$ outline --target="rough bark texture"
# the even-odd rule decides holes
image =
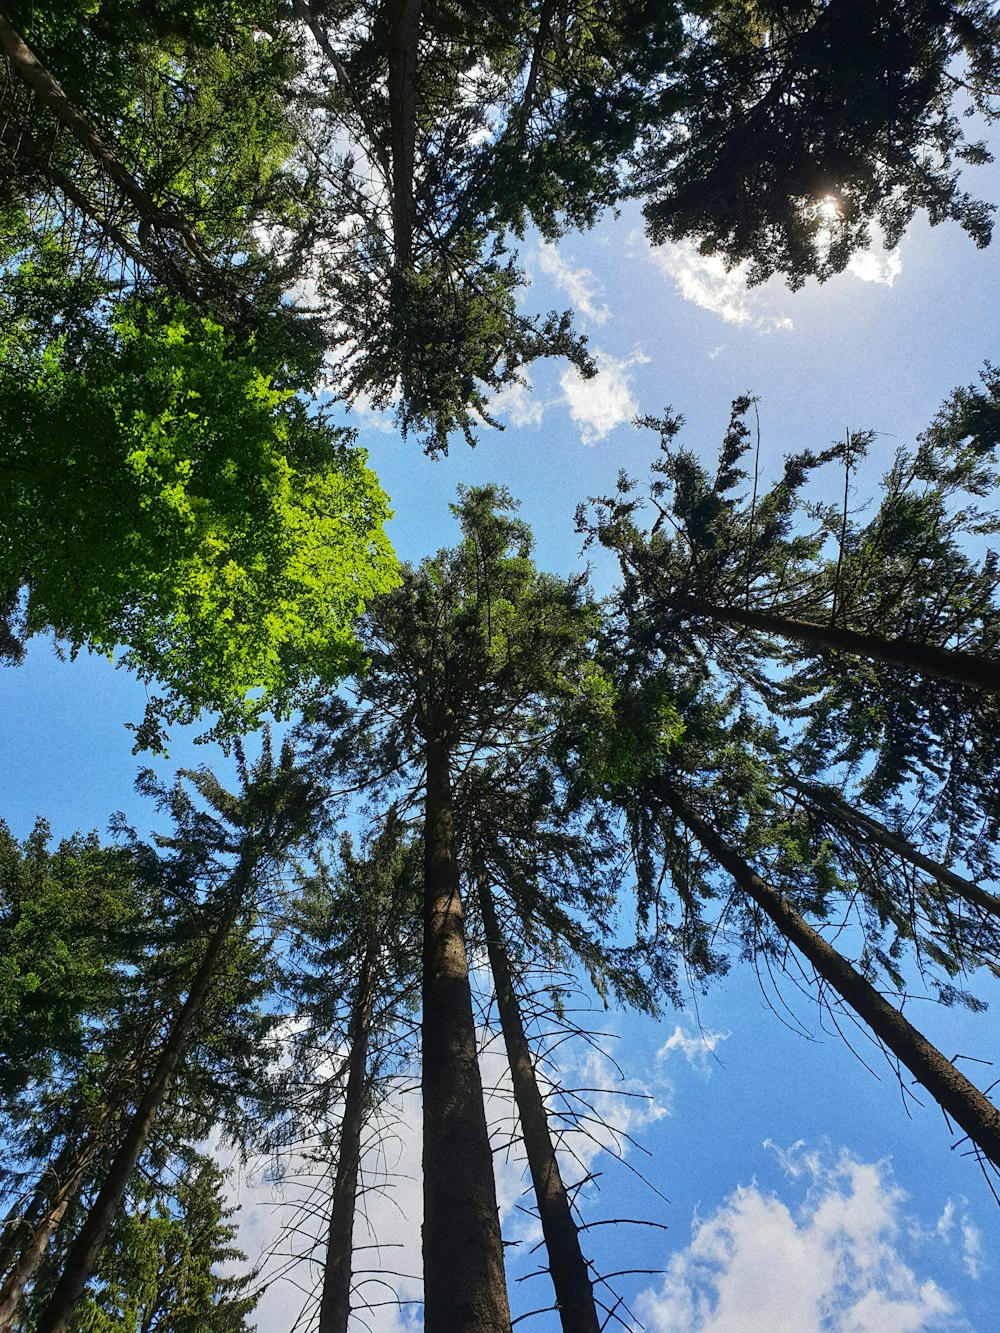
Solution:
[[[502,1029],[531,1177],[536,1197],[563,1333],[601,1333],[588,1266],[580,1248],[579,1235],[549,1131],[548,1120],[512,979],[508,960],[487,879],[479,874],[477,888]]]
[[[427,742],[422,1046],[424,1222],[423,1235],[425,1305],[424,1326],[427,1333],[509,1333],[511,1326],[491,1152],[482,1092],[455,852],[447,744],[434,734]]]
[[[731,625],[737,625],[822,648],[867,658],[902,668],[912,673],[930,676],[989,693],[1000,695],[1000,662],[967,653],[901,639],[888,639],[843,628],[787,618],[777,614],[717,605],[695,598],[675,598],[670,601],[671,609]]]
[[[866,1023],[967,1134],[989,1160],[1000,1167],[1000,1111],[897,1010],[778,893],[755,873],[712,827],[691,810],[666,783],[657,789],[664,803],[733,878],[739,887],[770,917],[782,934],[805,956],[819,974]]]
[[[362,964],[353,1003],[349,1035],[348,1075],[328,1236],[318,1333],[346,1333],[350,1318],[354,1224],[367,1084],[367,1063],[375,985],[376,942],[373,931]]]
[[[859,830],[872,842],[929,874],[938,884],[949,887],[956,895],[981,908],[989,914],[1000,917],[1000,898],[920,852],[903,835],[894,832],[872,817],[847,803],[831,788],[818,784],[804,782],[786,775],[784,779],[793,790],[819,806],[843,828]]]
[[[209,943],[185,1001],[173,1025],[98,1194],[66,1258],[63,1271],[37,1323],[36,1333],[63,1333],[94,1269],[98,1256],[126,1192],[128,1182],[150,1134],[161,1103],[184,1054],[190,1030],[205,1004],[222,952],[241,909],[252,872],[252,859],[245,859],[235,873],[229,903]]]

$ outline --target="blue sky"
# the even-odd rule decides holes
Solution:
[[[935,1106],[909,1104],[884,1060],[857,1030],[851,1040],[879,1076],[869,1073],[810,998],[784,986],[780,998],[763,995],[751,968],[739,965],[706,996],[658,1024],[611,1012],[593,1015],[634,1090],[652,1100],[620,1099],[607,1112],[646,1147],[625,1154],[670,1202],[641,1186],[628,1168],[608,1164],[600,1193],[586,1199],[586,1217],[641,1217],[670,1228],[596,1228],[586,1237],[605,1268],[645,1267],[665,1272],[627,1280],[632,1306],[652,1332],[745,1333],[764,1328],[795,1333],[994,1329],[1000,1212],[975,1165],[959,1150]],[[621,467],[642,477],[655,451],[655,439],[629,425],[633,416],[672,407],[686,416],[685,442],[711,455],[722,435],[732,397],[749,390],[759,395],[764,465],[775,469],[786,451],[827,445],[849,429],[879,431],[858,495],[929,420],[951,388],[972,381],[995,347],[1000,245],[979,252],[956,227],[914,224],[892,257],[876,251],[854,272],[792,294],[777,280],[753,291],[684,245],[650,253],[636,213],[624,214],[550,248],[528,239],[523,257],[533,281],[525,300],[535,310],[574,305],[602,370],[588,385],[559,363],[531,368],[531,391],[512,392],[498,407],[509,429],[484,432],[476,451],[456,443],[449,458],[431,462],[369,411],[353,415],[396,510],[390,533],[401,556],[413,560],[455,539],[448,506],[459,482],[507,484],[536,533],[539,565],[565,573],[581,564],[572,515],[581,499],[610,490]],[[131,791],[136,765],[125,723],[141,718],[144,688],[100,659],[58,660],[45,642],[34,643],[24,666],[0,674],[0,812],[21,836],[42,813],[58,834],[105,825],[120,808],[142,827],[152,818]],[[413,1273],[419,1225],[415,1110],[408,1105],[400,1129],[402,1178],[391,1201],[371,1204],[381,1237],[405,1248],[386,1252],[387,1266]],[[991,1013],[978,1016],[917,1003],[907,1013],[946,1052],[1000,1063],[994,983]],[[515,1276],[531,1237],[516,1204],[521,1168],[504,1164],[499,1175]],[[244,1239],[250,1248],[272,1241],[277,1227],[267,1186],[246,1184]],[[289,1284],[275,1284],[261,1309],[261,1328],[287,1328],[301,1298]],[[164,773],[175,765],[218,761],[218,754],[178,735]],[[521,1311],[549,1303],[538,1282],[515,1285]],[[612,1077],[610,1067],[588,1068],[579,1052],[573,1078]],[[808,1035],[797,1034],[772,1011],[786,1001]],[[380,1333],[403,1327],[387,1306],[370,1323]],[[981,170],[972,184],[997,199],[997,173]],[[966,1064],[978,1082],[989,1083],[1000,1068]],[[556,1325],[548,1314],[517,1326],[546,1333]],[[596,580],[605,587],[611,571],[599,564]]]

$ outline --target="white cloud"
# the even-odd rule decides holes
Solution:
[[[598,374],[588,380],[583,378],[573,366],[568,366],[559,377],[563,400],[579,429],[583,443],[591,445],[607,437],[613,429],[632,420],[638,411],[638,401],[632,396],[630,367],[648,362],[649,358],[638,352],[629,358],[619,359],[594,348],[593,356],[598,368]]]
[[[639,1316],[649,1333],[685,1328],[688,1333],[828,1333],[929,1333],[933,1330],[969,1330],[951,1299],[932,1279],[921,1280],[899,1253],[903,1196],[882,1163],[862,1163],[844,1152],[832,1166],[795,1144],[780,1159],[811,1182],[803,1205],[794,1211],[774,1194],[764,1194],[755,1184],[737,1189],[710,1218],[695,1223],[691,1245],[671,1257],[662,1285],[645,1291],[637,1302]]]
[[[746,283],[744,266],[728,270],[720,257],[701,254],[693,241],[686,240],[655,247],[646,244],[646,253],[654,265],[666,276],[672,279],[683,298],[731,323],[752,328],[760,332],[792,330],[794,322],[786,316],[770,316],[761,312],[760,303]]]
[[[541,270],[553,280],[554,284],[568,296],[577,314],[593,324],[602,325],[609,317],[610,311],[606,304],[596,305],[593,274],[589,269],[572,267],[563,259],[555,245],[544,240],[539,243],[538,260]]]
[[[492,397],[489,404],[490,414],[518,428],[540,424],[547,404],[535,396],[530,375],[522,370],[519,380],[506,386]]]
[[[862,280],[892,287],[902,270],[902,261],[897,247],[887,253],[881,254],[868,250],[857,253],[849,260],[846,272]]]
[[[703,1070],[707,1070],[709,1060],[719,1045],[732,1034],[725,1032],[719,1032],[704,1028],[689,1033],[678,1023],[672,1034],[656,1053],[658,1059],[667,1059],[672,1052],[679,1052],[690,1064]]]
[[[978,1281],[989,1266],[984,1259],[982,1233],[967,1213],[963,1212],[959,1219],[957,1206],[953,1200],[949,1198],[935,1226],[933,1235],[950,1245],[955,1236],[957,1227],[963,1268],[971,1279]]]

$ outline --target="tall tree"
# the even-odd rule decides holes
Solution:
[[[455,793],[462,770],[482,762],[496,746],[530,748],[542,730],[541,703],[560,689],[561,672],[570,670],[589,634],[593,616],[579,585],[537,573],[530,559],[531,535],[511,514],[512,500],[494,487],[463,491],[457,510],[464,536],[459,546],[404,571],[402,589],[376,603],[366,619],[365,643],[372,664],[359,686],[359,731],[370,735],[370,771],[419,775],[424,853],[422,1038],[425,1324],[430,1329],[507,1329],[509,1321],[490,1147],[485,1118],[469,977],[456,831]],[[321,754],[328,744],[320,731],[315,741]],[[338,759],[334,734],[329,762]]]
[[[199,881],[210,886],[209,896],[196,914],[197,932],[204,944],[186,985],[184,998],[171,1015],[160,1046],[152,1056],[131,1114],[123,1119],[115,1149],[81,1225],[65,1257],[62,1272],[36,1321],[39,1331],[58,1333],[67,1328],[124,1198],[134,1170],[146,1146],[165,1097],[185,1059],[193,1035],[204,1022],[213,990],[223,972],[226,952],[252,925],[260,880],[280,865],[290,845],[307,833],[315,799],[309,784],[293,767],[288,749],[274,765],[268,745],[253,770],[244,769],[244,791],[235,796],[225,791],[209,771],[190,775],[215,814],[201,812],[182,789],[160,794],[178,821],[177,834],[163,842],[175,848],[175,856],[162,867],[174,891],[197,901]]]
[[[514,1093],[563,1333],[598,1333],[601,1326],[594,1298],[593,1283],[580,1243],[568,1193],[561,1174],[511,972],[511,968],[486,872],[481,869],[477,874],[477,904],[481,914]]]
[[[349,835],[343,835],[332,864],[324,856],[304,879],[292,908],[290,947],[283,989],[292,1001],[295,1024],[290,1067],[279,1093],[280,1140],[300,1160],[304,1158],[331,1173],[318,1326],[320,1333],[346,1333],[352,1308],[355,1221],[361,1189],[363,1145],[367,1125],[392,1085],[394,1074],[406,1068],[413,1022],[411,1011],[419,986],[421,850],[392,811],[358,856]]]
[[[128,1209],[119,1213],[97,1267],[98,1286],[82,1300],[69,1325],[70,1333],[112,1333],[112,1329],[149,1333],[159,1330],[172,1333],[247,1333],[254,1326],[248,1321],[260,1295],[251,1291],[257,1276],[254,1272],[232,1272],[234,1264],[245,1264],[246,1257],[233,1243],[237,1229],[230,1220],[236,1212],[226,1201],[227,1176],[212,1158],[188,1151],[178,1160],[171,1159],[155,1178],[138,1182]],[[35,1327],[27,1310],[24,1330]]]
[[[143,952],[158,901],[144,887],[127,852],[78,835],[50,851],[48,827],[41,820],[21,846],[0,825],[0,1063],[0,1133],[5,1159],[0,1189],[8,1205],[0,1240],[0,1328],[9,1328],[25,1288],[44,1257],[53,1236],[88,1185],[114,1116],[132,1094],[136,1073],[134,1061],[150,1023],[136,1013],[134,973],[143,966]]]
[[[785,962],[786,941],[809,962],[817,978],[868,1024],[880,1042],[911,1071],[991,1162],[998,1162],[1000,1112],[874,986],[880,971],[903,990],[902,946],[921,942],[913,908],[862,876],[855,881],[839,873],[829,844],[802,842],[795,822],[784,823],[771,807],[767,748],[760,745],[762,723],[739,705],[735,690],[718,696],[683,661],[645,654],[628,641],[628,621],[618,620],[605,659],[613,675],[605,721],[590,702],[576,733],[578,781],[591,782],[618,801],[626,818],[636,858],[640,908],[651,903],[696,977],[726,968],[727,960],[719,945],[733,937],[744,957]],[[996,967],[996,934],[951,918],[930,917],[921,965],[942,967],[947,974],[981,962]],[[824,938],[821,927],[829,918],[842,924],[845,907],[858,898],[865,909],[853,916],[861,927],[862,964],[855,966]],[[667,712],[658,716],[649,706],[649,683],[669,699]],[[736,882],[736,895],[719,886],[718,870]],[[888,924],[897,936],[885,950],[880,939]],[[682,917],[678,927],[668,926],[676,911]],[[641,645],[645,628],[633,626]],[[838,868],[850,870],[846,857]]]
[[[983,537],[996,532],[996,518],[980,503],[996,484],[997,472],[989,435],[972,440],[953,403],[921,438],[912,454],[900,452],[882,484],[878,508],[864,524],[850,510],[847,489],[870,437],[855,435],[822,454],[789,457],[780,480],[768,486],[744,465],[753,438],[745,420],[754,400],[736,401],[715,476],[687,449],[674,445],[680,418],[653,421],[665,446],[649,496],[658,515],[647,533],[639,525],[640,500],[626,478],[618,494],[579,516],[582,528],[616,552],[625,575],[620,600],[635,624],[635,642],[650,650],[680,645],[758,696],[763,706],[791,726],[803,775],[834,771],[858,773],[861,797],[878,811],[907,791],[918,797],[936,841],[989,877],[997,829],[997,656],[1000,643],[1000,577],[995,554],[981,554]],[[805,486],[817,468],[842,467],[843,504],[813,503]]]

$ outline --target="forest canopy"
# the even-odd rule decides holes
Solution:
[[[148,690],[135,741],[159,762],[135,780],[157,831],[110,811],[110,836],[0,823],[0,1333],[246,1330],[282,1264],[304,1291],[295,1329],[348,1333],[413,1299],[429,1333],[505,1333],[528,1317],[570,1333],[636,1328],[646,1251],[631,1229],[665,1230],[655,1217],[600,1207],[604,1167],[631,1170],[633,1112],[614,1103],[606,1010],[635,1032],[755,971],[767,1003],[804,1030],[803,1008],[886,1078],[868,1097],[880,1155],[894,1146],[893,1098],[913,1117],[913,1141],[960,1149],[961,1190],[998,1191],[1000,1115],[988,1060],[952,1048],[944,1011],[978,1025],[1000,979],[1000,375],[954,390],[912,445],[853,427],[813,449],[763,441],[755,396],[736,396],[718,444],[672,411],[637,416],[629,457],[654,459],[575,497],[580,558],[550,573],[512,485],[459,483],[441,531],[420,487],[457,441],[478,442],[542,357],[587,381],[600,362],[571,310],[537,310],[525,256],[628,210],[652,247],[681,245],[737,282],[824,283],[880,241],[894,247],[915,217],[958,223],[980,250],[990,243],[993,205],[968,193],[963,168],[986,164],[1000,85],[1000,7],[985,0],[526,0],[500,10],[476,0],[235,0],[219,5],[99,1],[8,6],[0,17],[0,656],[12,680],[32,635],[114,658]],[[237,1245],[236,1177],[248,1162],[303,1201],[262,1269]],[[419,554],[398,560],[387,536],[391,502],[362,445],[362,429],[386,412],[413,469],[391,501],[400,516],[426,505]],[[196,722],[220,745],[213,761],[162,776],[165,746]],[[374,1221],[398,1197],[419,1275],[385,1258]],[[500,1148],[524,1161],[518,1196]],[[562,468],[547,426],[531,438]],[[738,1106],[718,1122],[737,1139]],[[601,597],[585,558],[601,560]]]

